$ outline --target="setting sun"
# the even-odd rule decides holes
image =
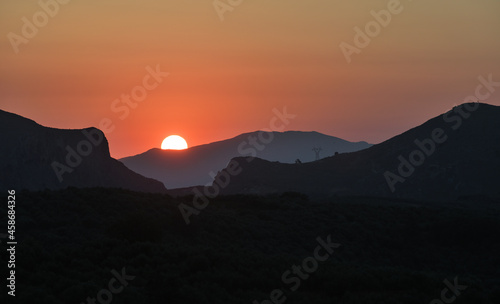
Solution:
[[[161,149],[165,150],[169,149],[170,150],[180,150],[187,149],[188,147],[187,142],[181,137],[177,135],[171,135],[164,139],[161,145]]]

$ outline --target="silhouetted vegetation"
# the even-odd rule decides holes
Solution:
[[[404,303],[425,304],[441,296],[445,279],[452,281],[456,275],[460,284],[469,286],[453,303],[500,303],[500,242],[500,202],[470,197],[451,203],[424,203],[356,197],[340,197],[327,201],[313,201],[303,194],[291,192],[280,195],[264,196],[236,195],[212,199],[209,206],[191,219],[193,223],[186,225],[177,207],[180,201],[191,204],[192,197],[174,198],[159,194],[147,194],[115,189],[70,189],[60,191],[20,192],[17,196],[17,300],[21,303],[80,303],[105,288],[112,277],[111,270],[126,268],[127,274],[137,276],[121,293],[114,295],[112,303],[251,303],[268,299],[272,289],[283,289],[287,298],[286,303]],[[333,242],[342,244],[294,293],[280,280],[283,273],[313,254],[317,237],[329,236]],[[6,203],[0,206],[2,223],[6,223]],[[2,248],[2,265],[6,265],[6,250]]]

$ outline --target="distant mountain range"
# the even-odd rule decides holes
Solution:
[[[100,130],[93,128],[77,130],[63,130],[44,127],[31,120],[0,110],[0,139],[3,144],[0,148],[0,190],[13,189],[39,190],[71,187],[114,187],[146,192],[165,192],[175,195],[191,194],[194,187],[203,193],[234,194],[264,194],[288,192],[298,192],[321,198],[344,195],[406,198],[420,200],[445,200],[468,196],[500,197],[500,107],[480,103],[467,103],[459,106],[387,141],[373,146],[364,142],[354,143],[315,132],[255,132],[243,134],[231,139],[178,151],[153,149],[142,154],[122,159],[122,163],[110,157],[107,140]],[[313,148],[322,148],[317,161]],[[217,191],[206,190],[214,180],[212,187],[218,187]]]
[[[142,176],[132,171],[118,161],[110,157],[108,143],[103,133],[94,127],[80,130],[64,130],[45,127],[21,116],[0,110],[0,156],[0,190],[12,189],[17,190],[27,189],[29,190],[60,189],[72,186],[80,188],[93,187],[114,187],[146,192],[165,192],[166,189],[162,183]]]
[[[265,194],[291,191],[300,192],[317,197],[328,197],[338,195],[361,195],[434,200],[447,199],[455,199],[462,196],[483,196],[500,197],[500,107],[486,104],[470,103],[455,107],[451,110],[428,121],[421,125],[381,143],[361,151],[341,154],[310,163],[296,164],[285,164],[254,158],[235,158],[239,165],[238,170],[230,169],[241,173],[231,176],[231,181],[220,189],[220,194]],[[223,180],[229,168],[221,171],[217,178]]]
[[[119,159],[130,169],[140,174],[163,182],[169,189],[209,184],[218,171],[225,167],[232,158],[239,156],[253,156],[272,161],[277,161],[283,163],[294,163],[298,158],[302,163],[314,161],[317,155],[312,148],[320,148],[319,158],[341,153],[350,152],[365,149],[372,146],[365,142],[351,142],[335,137],[315,132],[288,131],[284,132],[269,132],[258,131],[239,135],[233,138],[208,144],[196,146],[181,151],[171,150],[152,149],[139,155]]]

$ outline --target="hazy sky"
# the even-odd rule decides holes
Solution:
[[[290,130],[314,130],[353,141],[381,142],[449,109],[473,93],[479,83],[478,76],[492,74],[494,80],[500,81],[500,0],[402,0],[398,6],[395,0],[342,1],[338,0],[245,0],[225,13],[222,21],[211,0],[72,0],[56,9],[54,0],[41,0],[53,16],[46,19],[38,0],[0,1],[0,27],[2,31],[0,50],[0,108],[32,119],[43,125],[60,128],[99,127],[100,121],[108,117],[115,129],[107,134],[113,157],[122,157],[143,152],[153,147],[159,147],[163,138],[172,134],[182,135],[191,146],[229,138],[239,134],[269,127],[273,108],[286,108],[297,117],[286,127]],[[354,26],[362,29],[376,18],[369,12],[389,9],[387,5],[400,12],[391,15],[391,19],[358,54],[352,54],[349,64],[339,46],[344,42],[356,47]],[[130,95],[136,85],[142,85],[147,66],[171,73],[126,115],[115,109],[126,104],[119,100],[112,111],[112,103],[123,94]],[[500,106],[500,89],[486,102]],[[34,18],[37,32],[23,23]],[[150,77],[147,83],[152,88],[154,81]]]

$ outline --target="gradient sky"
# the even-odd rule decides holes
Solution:
[[[0,1],[0,26],[3,34],[0,41],[0,108],[32,119],[43,125],[60,128],[98,127],[103,118],[110,118],[116,128],[107,134],[112,155],[117,158],[140,153],[158,146],[167,135],[176,134],[183,136],[190,146],[207,143],[268,127],[273,108],[286,108],[297,117],[287,126],[288,130],[313,130],[353,141],[381,142],[448,110],[474,92],[480,75],[494,74],[492,78],[500,82],[500,0],[402,0],[403,12],[392,16],[391,22],[348,64],[339,46],[343,41],[353,45],[354,27],[362,28],[374,19],[369,11],[385,9],[390,1],[369,0],[361,1],[319,0],[297,1],[245,0],[220,20],[211,0],[98,0],[72,1],[59,7],[59,12],[15,53],[8,36],[10,32],[21,35],[24,17],[30,19],[41,9],[37,0]],[[141,84],[147,66],[158,66],[170,75],[122,121],[110,108],[112,101]],[[500,89],[486,103],[500,105]]]

